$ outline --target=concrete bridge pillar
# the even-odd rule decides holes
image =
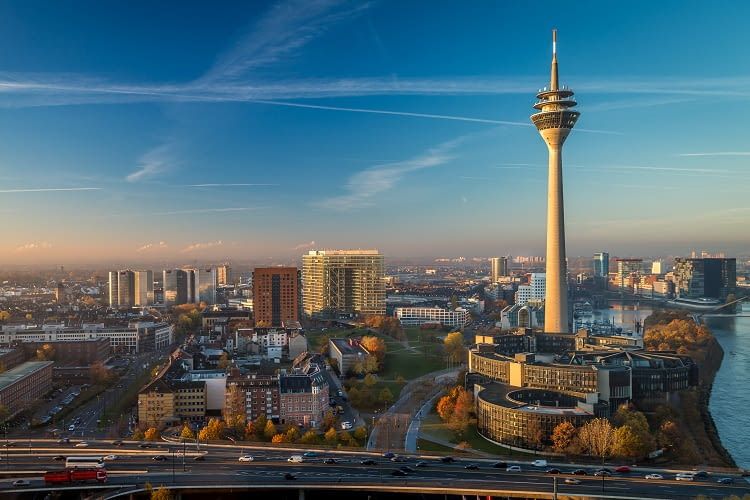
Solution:
[[[305,500],[305,490],[303,489],[299,489],[298,492],[298,500]]]

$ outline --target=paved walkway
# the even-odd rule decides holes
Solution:
[[[404,448],[406,452],[413,453],[417,451],[417,444],[422,420],[430,411],[431,407],[436,399],[443,393],[443,387],[439,387],[434,391],[434,395],[424,403],[412,420],[408,428],[406,436]]]

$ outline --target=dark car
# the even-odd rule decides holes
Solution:
[[[152,457],[152,460],[157,461],[165,461],[166,459],[167,458],[163,455],[156,455]]]
[[[389,459],[393,462],[402,463],[407,461],[408,460],[404,457],[399,455],[397,455]]]
[[[395,457],[395,454],[391,452],[384,452],[382,455],[383,458],[391,459],[391,458]]]
[[[722,484],[731,484],[734,482],[733,478],[729,477],[725,477],[717,480],[717,483]]]
[[[9,441],[2,446],[7,447],[14,447],[16,446],[15,442]]]
[[[494,468],[505,469],[508,467],[508,464],[505,462],[500,461],[492,464],[493,469]]]
[[[152,446],[150,444],[146,443],[142,443],[138,445],[138,447],[144,449],[151,448]]]
[[[478,464],[472,463],[465,465],[465,467],[464,468],[468,470],[475,470],[479,469],[479,468]]]
[[[417,467],[427,467],[429,464],[427,462],[423,461],[419,461],[414,465]]]
[[[58,455],[53,457],[53,460],[58,461],[66,460],[66,457],[61,455]]]
[[[606,470],[597,470],[596,472],[595,470],[594,476],[599,477],[607,477],[611,476],[611,472],[610,472]]]
[[[693,473],[693,477],[697,479],[704,479],[708,478],[709,474],[705,471],[697,471]]]
[[[288,472],[284,474],[284,479],[287,480],[295,480],[297,479],[295,475],[291,473]]]
[[[193,458],[194,461],[205,461],[206,457],[205,455],[201,454],[202,455],[198,455]]]
[[[338,463],[338,460],[334,458],[325,458],[323,461],[324,464],[334,464]]]
[[[576,475],[587,475],[587,471],[584,469],[576,469],[572,471],[571,470],[571,474]]]
[[[408,466],[403,466],[399,469],[407,473],[412,473],[416,471],[412,468]]]
[[[114,446],[119,446],[117,447],[123,446],[123,442],[120,440],[116,440],[112,442],[113,447]]]
[[[453,457],[447,456],[445,456],[440,459],[442,463],[452,463],[455,461]]]
[[[394,469],[396,470],[391,471],[391,475],[394,476],[403,477],[407,475],[407,473],[399,469]]]
[[[561,472],[559,469],[555,468],[551,468],[546,471],[547,474],[560,474]]]
[[[365,459],[359,462],[362,465],[376,465],[377,463],[375,460],[371,459]]]
[[[58,439],[57,443],[60,444],[66,444],[70,443],[70,439],[66,437],[67,438],[64,438]]]

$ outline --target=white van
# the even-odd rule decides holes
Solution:
[[[548,464],[546,460],[541,459],[537,459],[532,462],[532,465],[536,467],[546,467]]]
[[[680,473],[676,474],[675,479],[679,481],[694,481],[694,474],[692,473]]]
[[[292,455],[287,461],[291,463],[303,463],[304,461],[304,457],[301,455]]]

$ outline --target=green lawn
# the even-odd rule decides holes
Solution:
[[[426,440],[422,439],[417,439],[417,447],[418,451],[432,452],[447,453],[456,453],[457,450]]]

